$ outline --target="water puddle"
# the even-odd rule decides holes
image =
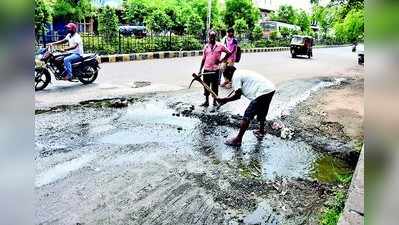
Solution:
[[[87,154],[89,155],[84,155],[78,158],[62,163],[58,164],[51,168],[43,172],[36,175],[35,184],[36,187],[40,187],[51,183],[64,178],[70,174],[72,172],[78,170],[86,165],[90,162],[95,159],[96,154]]]
[[[344,161],[335,157],[328,155],[323,155],[316,160],[313,167],[311,172],[313,178],[321,182],[332,183],[341,182],[345,183],[350,181],[350,176],[353,172],[354,168]]]
[[[310,170],[314,161],[317,159],[317,154],[312,150],[310,146],[302,142],[290,141],[284,140],[274,136],[268,135],[261,143],[259,142],[251,148],[243,149],[243,160],[240,164],[240,171],[242,175],[252,176],[261,173],[263,178],[269,180],[273,180],[277,177],[294,178],[310,178]]]
[[[149,102],[136,104],[129,107],[123,116],[113,121],[114,124],[119,124],[124,129],[118,129],[114,132],[101,137],[97,140],[101,143],[117,145],[132,145],[149,146],[171,150],[182,149],[204,156],[216,164],[226,162],[235,164],[239,170],[239,174],[245,177],[254,177],[269,180],[273,180],[277,177],[296,178],[310,178],[313,164],[319,155],[312,150],[310,146],[302,142],[290,141],[279,138],[268,134],[264,139],[260,141],[253,135],[250,129],[244,137],[243,144],[239,149],[227,146],[223,143],[227,138],[235,135],[238,130],[228,127],[209,124],[196,118],[177,116],[172,116],[177,112],[168,107],[166,101],[151,101]]]
[[[255,210],[249,214],[244,218],[243,222],[248,225],[279,225],[282,220],[281,216],[278,216],[273,210],[273,209],[267,201],[264,200],[260,202]]]

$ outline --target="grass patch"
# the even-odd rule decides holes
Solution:
[[[337,179],[338,183],[343,184],[350,184],[351,180],[352,180],[353,174],[351,173],[349,174],[336,174],[336,181]]]
[[[346,194],[344,191],[336,191],[333,197],[328,200],[325,204],[325,206],[320,217],[319,224],[322,225],[336,225],[345,206]]]

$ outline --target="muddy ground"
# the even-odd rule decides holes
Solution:
[[[345,80],[342,85],[331,87],[320,91],[311,96],[308,100],[299,105],[287,119],[284,123],[294,128],[296,137],[311,145],[314,149],[323,152],[327,152],[330,154],[345,160],[352,164],[356,163],[363,143],[363,120],[364,114],[363,109],[364,105],[363,103],[364,81],[362,78],[354,78]]]
[[[326,199],[331,196],[334,190],[348,188],[337,183],[336,176],[352,173],[357,155],[357,147],[362,140],[362,112],[363,80],[355,76],[351,78],[326,78],[292,81],[281,84],[272,104],[268,118],[270,133],[263,140],[256,139],[250,130],[245,134],[243,147],[239,148],[228,147],[223,144],[226,137],[234,135],[237,129],[240,117],[248,102],[244,100],[224,106],[218,110],[214,108],[205,109],[195,106],[203,100],[196,90],[133,97],[123,100],[88,101],[76,106],[67,106],[37,111],[35,140],[36,146],[36,224],[239,224],[317,224],[319,213]]]

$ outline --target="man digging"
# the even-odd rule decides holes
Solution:
[[[203,80],[207,86],[209,86],[216,95],[218,94],[218,87],[220,82],[219,69],[219,63],[224,62],[230,57],[231,53],[222,43],[216,42],[216,32],[210,30],[209,35],[209,39],[203,51],[203,56],[200,67],[199,74],[204,70]],[[209,107],[209,95],[210,95],[209,91],[204,88],[205,102],[200,106]],[[223,52],[227,54],[225,56],[221,61],[221,55]],[[212,105],[216,106],[217,104],[215,98]]]
[[[253,120],[256,114],[259,125],[259,129],[254,131],[255,136],[262,138],[266,134],[265,129],[265,122],[271,101],[276,89],[274,84],[263,76],[253,71],[245,70],[236,70],[234,66],[226,68],[225,73],[232,77],[232,86],[234,90],[234,95],[226,98],[217,98],[217,101],[222,105],[232,101],[239,100],[242,94],[251,101],[245,112],[240,124],[240,130],[236,137],[226,140],[225,144],[232,146],[241,146],[243,136],[249,126],[251,120]]]

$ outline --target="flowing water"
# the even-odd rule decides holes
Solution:
[[[300,193],[294,197],[300,206],[302,199],[314,199],[315,203],[320,196],[314,191],[314,183],[335,183],[336,174],[346,174],[351,172],[350,168],[342,161],[315,151],[308,145],[300,140],[285,140],[269,134],[262,140],[256,139],[250,130],[246,134],[241,148],[234,148],[224,145],[224,140],[238,131],[235,127],[221,125],[216,121],[208,121],[198,117],[185,117],[171,105],[177,102],[196,105],[202,101],[201,94],[195,91],[153,97],[121,109],[86,107],[36,115],[36,180],[35,184],[37,193],[36,210],[36,224],[242,224],[296,224],[312,216],[302,217],[303,211],[285,202],[281,193]],[[273,100],[268,119],[278,118],[282,112],[288,112],[313,92],[325,87],[339,84],[340,80],[307,80],[283,83]],[[248,102],[244,99],[224,106],[218,111],[211,109],[194,109],[194,111],[217,118],[219,114],[242,114]],[[302,185],[302,192],[298,189],[298,185]]]

